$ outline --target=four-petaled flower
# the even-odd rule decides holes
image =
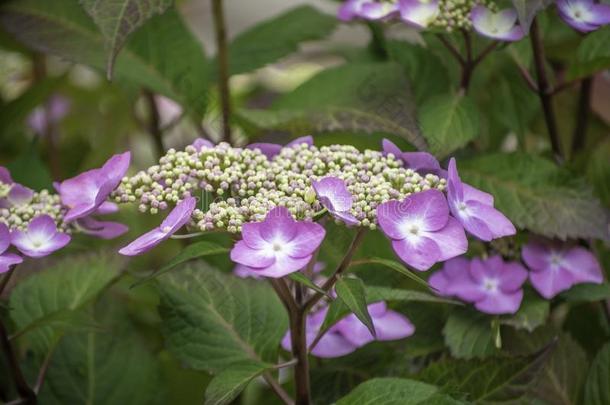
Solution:
[[[356,18],[360,18],[368,20],[378,20],[388,18],[397,13],[398,9],[398,5],[396,1],[357,0],[346,0],[339,9],[338,14],[338,18],[343,21],[350,21]]]
[[[400,201],[393,200],[382,204],[377,208],[377,216],[379,225],[386,236],[391,239],[393,248],[396,253],[404,262],[421,271],[425,271],[437,262],[444,261],[462,254],[466,252],[468,244],[464,230],[458,221],[449,215],[449,208],[443,194],[437,190],[428,190],[411,195]]]
[[[556,4],[562,19],[573,28],[581,32],[588,32],[596,30],[602,26],[610,23],[610,5],[595,2],[592,0],[558,0]]]
[[[278,278],[297,271],[305,267],[311,259],[313,254],[318,248],[325,236],[325,231],[322,226],[314,222],[296,221],[285,207],[276,207],[268,212],[263,222],[247,223],[242,226],[242,240],[238,241],[231,251],[230,256],[233,261],[248,267],[257,274],[268,277]]]
[[[536,239],[524,246],[522,250],[522,258],[531,271],[529,276],[531,284],[544,297],[549,299],[561,292],[567,290],[575,284],[584,283],[603,283],[603,277],[600,265],[593,254],[583,247]]]
[[[26,231],[18,230],[11,231],[11,243],[23,254],[30,257],[37,258],[46,256],[62,248],[68,244],[71,239],[69,235],[58,231],[56,224],[50,216],[46,215],[41,215],[34,218],[28,225]]]
[[[6,252],[10,245],[11,241],[10,233],[8,227],[4,223],[0,222],[0,274],[5,272],[9,270],[11,266],[21,263],[23,259],[18,255],[10,252]]]
[[[470,15],[473,27],[475,31],[482,35],[496,40],[505,41],[519,41],[525,34],[521,26],[516,25],[517,19],[517,12],[513,9],[505,9],[495,13],[486,7],[479,4],[473,8]]]
[[[275,156],[279,154],[282,149],[297,146],[303,144],[307,144],[308,146],[313,145],[313,136],[304,136],[295,139],[289,143],[285,146],[279,144],[269,143],[253,143],[246,146],[246,148],[251,150],[258,149],[269,159],[271,159]]]
[[[484,241],[490,241],[493,239],[505,236],[514,235],[516,230],[513,224],[500,212],[493,207],[493,196],[461,182],[454,158],[452,158],[449,163],[448,184],[447,198],[451,212],[459,221],[469,233]]]
[[[191,215],[195,208],[197,200],[193,197],[188,197],[178,203],[162,222],[160,226],[144,234],[126,246],[119,250],[120,254],[128,256],[135,256],[146,252],[172,236],[175,232],[181,228],[191,219]]]
[[[335,177],[329,176],[316,181],[312,181],[312,185],[321,203],[333,216],[338,218],[348,225],[356,225],[360,223],[350,212],[353,202],[353,198],[351,194],[348,190],[343,180]]]
[[[439,0],[400,0],[399,4],[399,8],[401,19],[408,24],[418,28],[426,28],[436,19],[440,12]]]

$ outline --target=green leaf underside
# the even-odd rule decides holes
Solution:
[[[568,301],[581,302],[591,302],[610,299],[610,284],[606,283],[604,284],[581,284],[574,286],[567,291],[561,294],[560,296]]]
[[[517,313],[513,315],[501,317],[500,321],[502,324],[512,326],[518,329],[524,329],[530,331],[532,331],[546,322],[550,309],[550,302],[529,291],[527,291]]]
[[[328,293],[318,286],[311,280],[301,272],[294,272],[296,273],[291,273],[288,277],[292,280],[301,284],[315,291],[325,295],[328,296]]]
[[[192,368],[217,373],[234,363],[250,361],[275,363],[280,341],[288,327],[287,316],[283,307],[268,285],[251,280],[246,280],[222,274],[215,270],[208,268],[202,263],[184,267],[168,274],[160,280],[158,284],[161,296],[160,311],[167,348],[180,360]]]
[[[463,359],[480,358],[493,354],[496,350],[494,344],[491,322],[488,316],[469,309],[458,309],[451,313],[443,330],[446,345],[449,347],[451,353],[454,357]]]
[[[607,216],[598,199],[594,197],[590,188],[582,179],[564,169],[559,168],[551,162],[543,158],[523,153],[493,154],[459,162],[458,167],[462,180],[493,195],[496,208],[505,214],[517,226],[545,236],[563,239],[570,238],[593,238],[608,239],[606,220]]]
[[[346,396],[337,401],[337,405],[399,405],[432,404],[455,404],[456,402],[449,399],[438,393],[438,388],[434,386],[418,381],[406,379],[392,378],[374,378],[359,385],[351,392]]]
[[[223,405],[231,403],[251,381],[273,367],[272,365],[253,361],[248,361],[231,365],[214,377],[206,389],[205,396],[205,405]]]
[[[382,265],[389,268],[402,274],[421,285],[427,288],[432,289],[432,287],[424,280],[398,262],[392,260],[374,257],[373,258],[360,260],[352,263],[352,266],[357,266],[365,264],[377,264]]]
[[[602,405],[610,403],[610,343],[607,343],[594,358],[592,365],[589,371],[585,386],[585,404],[590,405]]]
[[[571,80],[588,76],[592,74],[610,68],[610,50],[608,46],[610,42],[610,26],[605,26],[596,31],[589,33],[580,43],[577,50],[577,57],[575,62],[571,64],[568,70],[568,79]]]
[[[341,277],[337,281],[335,288],[337,295],[355,316],[366,326],[373,336],[376,336],[375,328],[371,317],[368,311],[365,286],[361,279],[354,278],[350,278]]]

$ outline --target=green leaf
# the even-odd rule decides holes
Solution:
[[[361,279],[354,278],[340,277],[335,284],[335,290],[338,296],[343,302],[369,330],[374,337],[376,336],[375,328],[371,317],[368,311],[365,288],[364,284]]]
[[[354,63],[324,70],[291,92],[279,98],[273,105],[271,110],[242,110],[238,113],[243,121],[260,129],[285,131],[293,134],[314,133],[350,132],[370,134],[378,132],[400,136],[421,150],[426,147],[425,141],[419,133],[414,116],[414,103],[410,95],[409,84],[400,66],[394,63]]]
[[[115,257],[100,254],[83,257],[71,257],[42,272],[36,273],[19,283],[12,292],[10,297],[11,317],[15,323],[18,334],[28,331],[26,336],[36,350],[42,352],[46,351],[52,344],[57,333],[64,329],[66,324],[74,325],[75,321],[80,321],[87,318],[73,313],[80,310],[95,299],[112,281],[118,275],[119,263]],[[85,326],[91,325],[88,321]]]
[[[11,173],[14,181],[36,190],[42,190],[44,189],[51,190],[53,181],[48,168],[40,157],[36,142],[32,142],[28,149],[24,151],[14,158],[6,167]]]
[[[496,351],[494,344],[490,318],[483,314],[467,309],[455,310],[451,313],[443,330],[443,334],[445,338],[445,342],[454,357],[463,359],[480,358],[488,356],[492,354]]]
[[[515,225],[545,236],[563,239],[572,238],[593,238],[606,239],[608,235],[606,224],[607,215],[600,203],[592,194],[590,187],[578,176],[540,157],[523,153],[503,154],[497,153],[459,162],[459,170],[463,181],[494,195],[496,208],[504,213]]]
[[[311,289],[324,295],[328,296],[328,293],[321,288],[316,285],[315,283],[302,273],[300,272],[294,272],[296,273],[291,273],[288,277],[292,280],[301,284]]]
[[[569,290],[561,294],[560,296],[568,301],[577,302],[590,302],[599,301],[607,299],[610,299],[610,284],[606,283],[604,284],[580,284],[573,287]]]
[[[512,326],[517,329],[524,329],[531,332],[532,331],[546,322],[550,309],[550,302],[528,290],[517,313],[510,316],[505,316],[500,319],[500,322],[504,325]]]
[[[423,134],[429,145],[430,152],[442,159],[454,151],[464,146],[479,135],[479,114],[473,101],[466,96],[458,94],[444,94],[428,99],[422,106],[418,115]]]
[[[542,351],[530,356],[490,358],[482,360],[463,360],[447,359],[431,364],[417,377],[422,380],[441,387],[443,391],[462,399],[465,393],[468,401],[478,404],[516,403],[526,395],[539,374],[552,351],[552,347],[548,347]]]
[[[280,302],[268,285],[251,280],[246,280],[222,274],[199,263],[167,274],[159,280],[159,288],[161,296],[160,311],[167,348],[181,361],[190,367],[216,373],[237,362],[252,361],[275,363],[280,340],[288,328],[287,315]]]
[[[589,33],[580,43],[577,50],[577,56],[576,61],[570,67],[568,71],[568,79],[571,80],[588,76],[592,74],[610,68],[610,51],[608,44],[610,41],[610,26],[605,26],[596,31]]]
[[[162,14],[171,4],[172,0],[80,0],[81,4],[96,23],[100,30],[107,40],[108,55],[107,68],[108,79],[111,79],[113,67],[116,57],[125,43],[129,35],[139,28],[143,23],[156,14]]]
[[[586,154],[587,164],[586,171],[587,177],[594,187],[596,193],[601,199],[606,206],[610,206],[610,162],[608,158],[610,155],[610,139],[607,137],[594,147],[595,148]]]
[[[418,381],[406,379],[392,378],[375,378],[362,383],[346,396],[337,401],[337,405],[400,405],[431,404],[434,399],[439,397],[437,387]]]
[[[180,253],[159,269],[148,276],[137,282],[132,285],[132,288],[138,286],[166,273],[177,266],[191,260],[207,256],[227,253],[229,249],[207,241],[202,241],[200,242],[194,243],[182,249]]]
[[[299,45],[306,41],[322,39],[332,33],[337,25],[337,19],[333,16],[322,13],[310,6],[300,6],[270,20],[265,21],[237,35],[229,47],[229,56],[230,74],[233,75],[252,71],[273,62],[298,50]]]
[[[372,258],[360,260],[352,262],[352,266],[360,265],[365,264],[379,264],[387,267],[402,274],[421,285],[427,288],[432,289],[432,287],[424,280],[398,262],[392,260],[375,257]]]
[[[590,405],[602,405],[610,403],[610,343],[607,343],[599,352],[595,357],[588,374],[585,387],[585,404]]]
[[[190,113],[202,115],[207,105],[208,64],[200,44],[188,29],[175,9],[171,8],[161,16],[154,16],[140,29],[131,36],[116,62],[115,75],[118,80],[143,86],[177,101]],[[106,67],[105,39],[95,24],[80,6],[77,0],[11,0],[0,5],[0,25],[22,42],[38,51],[55,55],[70,61],[87,65],[102,71]]]
[[[448,304],[459,305],[463,305],[462,302],[436,296],[425,292],[403,289],[374,286],[366,286],[366,296],[368,302],[389,301],[395,301],[408,302],[412,301],[423,302]]]
[[[259,376],[274,366],[254,361],[249,361],[231,365],[214,377],[206,389],[205,396],[205,405],[222,405],[231,403],[249,383],[253,379]]]

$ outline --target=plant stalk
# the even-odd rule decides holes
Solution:
[[[212,9],[215,29],[217,50],[219,90],[222,118],[222,140],[229,143],[231,142],[231,130],[230,125],[231,107],[229,83],[229,71],[228,52],[226,28],[223,6],[223,0],[212,0]]]
[[[165,152],[165,148],[163,142],[163,135],[160,122],[160,116],[157,105],[155,101],[154,94],[148,90],[144,90],[144,96],[148,105],[150,117],[149,118],[149,122],[147,124],[149,133],[153,141],[157,157],[163,156]]]
[[[306,317],[307,311],[303,308],[290,315],[291,344],[292,348],[292,353],[297,362],[294,368],[294,375],[296,398],[296,405],[311,405],[310,382],[309,372],[308,349],[306,339]]]
[[[36,404],[36,394],[29,386],[23,375],[14,351],[8,337],[7,331],[1,318],[0,320],[0,343],[2,351],[7,361],[18,395],[22,398],[24,403],[32,404]]]
[[[593,81],[592,77],[588,77],[583,79],[580,85],[580,89],[576,122],[572,140],[572,155],[581,150],[585,145],[589,114],[591,102]]]

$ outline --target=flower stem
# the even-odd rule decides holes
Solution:
[[[296,397],[295,405],[307,405],[311,404],[310,384],[309,370],[308,353],[306,338],[306,311],[302,308],[290,315],[290,325],[292,353],[297,362],[294,368],[294,374]]]
[[[591,76],[586,78],[581,81],[578,105],[578,109],[575,128],[572,140],[572,155],[583,148],[585,144],[586,136],[592,93],[592,88],[593,80]]]
[[[25,400],[24,403],[35,404],[36,402],[36,394],[29,386],[23,375],[14,351],[12,346],[8,338],[8,334],[2,321],[0,318],[0,345],[8,364],[11,375],[15,384],[16,390],[20,397]]]
[[[228,48],[227,44],[225,20],[222,0],[212,0],[212,8],[216,38],[217,51],[219,88],[222,117],[222,140],[231,143],[231,133],[230,122],[231,110],[230,99],[229,76]]]
[[[545,55],[540,30],[535,17],[531,25],[530,34],[531,44],[532,48],[537,79],[537,84],[538,94],[542,106],[547,129],[551,143],[552,148],[555,159],[558,163],[562,163],[564,158],[563,154],[552,103],[552,95],[553,91],[552,87],[549,83],[545,66]]]
[[[157,157],[163,156],[165,152],[163,141],[163,135],[160,122],[160,116],[157,105],[155,101],[154,94],[148,90],[144,90],[143,94],[148,105],[150,117],[147,125],[149,133],[152,139],[154,144]]]

